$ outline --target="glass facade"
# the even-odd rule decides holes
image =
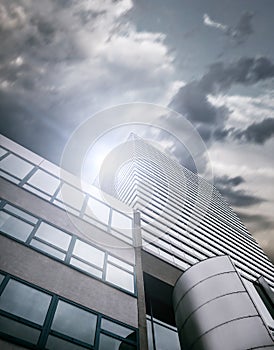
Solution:
[[[7,201],[1,201],[0,226],[1,233],[19,241],[26,245],[63,262],[80,270],[81,271],[132,294],[136,294],[135,281],[135,267],[123,260],[110,254],[105,250],[82,240],[73,234],[69,233],[6,202]]]
[[[95,191],[91,193],[79,189],[68,183],[60,179],[55,175],[46,170],[42,169],[25,159],[1,147],[2,158],[0,156],[0,175],[10,181],[48,201],[64,209],[74,215],[93,224],[103,228],[110,234],[117,236],[129,244],[133,244],[132,229],[132,215],[123,213],[107,204],[102,202],[99,196],[95,198]]]
[[[39,288],[9,275],[1,274],[2,280],[0,287],[0,333],[3,338],[7,339],[26,347],[44,349],[103,349],[108,350],[113,349],[138,350],[138,331],[134,328],[112,319],[101,314],[65,299],[57,295]]]

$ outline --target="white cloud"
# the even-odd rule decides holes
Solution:
[[[207,26],[208,26],[220,29],[224,31],[225,31],[229,28],[227,26],[221,23],[216,22],[211,19],[208,14],[205,13],[203,16],[203,23]]]

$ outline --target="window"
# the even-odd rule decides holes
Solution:
[[[21,241],[25,242],[32,231],[34,227],[30,224],[6,212],[2,211],[1,210],[0,217],[0,228],[2,232],[11,236]]]
[[[35,188],[44,192],[50,195],[51,196],[54,194],[57,189],[60,182],[59,179],[53,176],[42,170],[38,169],[34,174],[28,181],[27,183],[35,187]],[[32,190],[31,186],[27,186],[27,187],[31,192]]]
[[[27,347],[52,350],[73,350],[92,349],[110,350],[118,349],[137,350],[138,337],[136,329],[109,318],[82,306],[63,299],[57,295],[39,289],[15,278],[7,275],[5,280],[7,283],[4,288],[0,297],[0,327],[1,337],[9,341],[25,345]],[[5,274],[0,274],[3,279]]]
[[[42,292],[22,283],[12,279],[10,279],[1,296],[0,303],[0,307],[2,310],[23,318],[32,322],[42,325],[44,321],[51,299],[49,295]]]
[[[89,344],[94,344],[95,332],[96,330],[97,316],[94,314],[63,301],[59,301],[58,304],[53,321],[51,329],[53,330]]]
[[[4,158],[1,162],[1,169],[7,172],[12,175],[12,177],[7,178],[12,180],[13,176],[14,178],[13,182],[14,181],[17,182],[15,178],[22,179],[32,170],[33,166],[33,165],[13,154],[9,154],[8,156]],[[2,176],[7,177],[5,173],[1,171]]]
[[[86,210],[85,214],[90,217],[94,217],[98,220],[105,223],[107,225],[108,225],[110,209],[108,206],[99,201],[94,198],[90,197],[88,201]]]
[[[1,232],[21,241],[26,245],[41,251],[78,269],[128,292],[133,293],[135,292],[134,266],[113,256],[98,248],[81,240],[75,236],[68,233],[43,221],[20,209],[6,203],[0,213],[0,226]]]

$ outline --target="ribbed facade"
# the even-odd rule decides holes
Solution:
[[[220,255],[229,255],[242,276],[252,281],[256,280],[259,276],[263,276],[273,288],[274,286],[274,266],[231,208],[216,188],[163,153],[138,137],[134,137],[134,141],[130,141],[127,152],[133,156],[120,170],[116,177],[115,188],[112,193],[121,200],[135,209],[141,211],[141,221],[143,244],[143,249],[155,255],[184,270],[196,263],[207,258]]]

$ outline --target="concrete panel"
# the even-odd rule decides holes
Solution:
[[[80,304],[114,318],[132,326],[138,327],[137,307],[137,299],[102,282],[97,280],[52,259],[6,237],[0,236],[1,255],[0,258],[0,268],[5,271],[20,278],[66,298]]]

